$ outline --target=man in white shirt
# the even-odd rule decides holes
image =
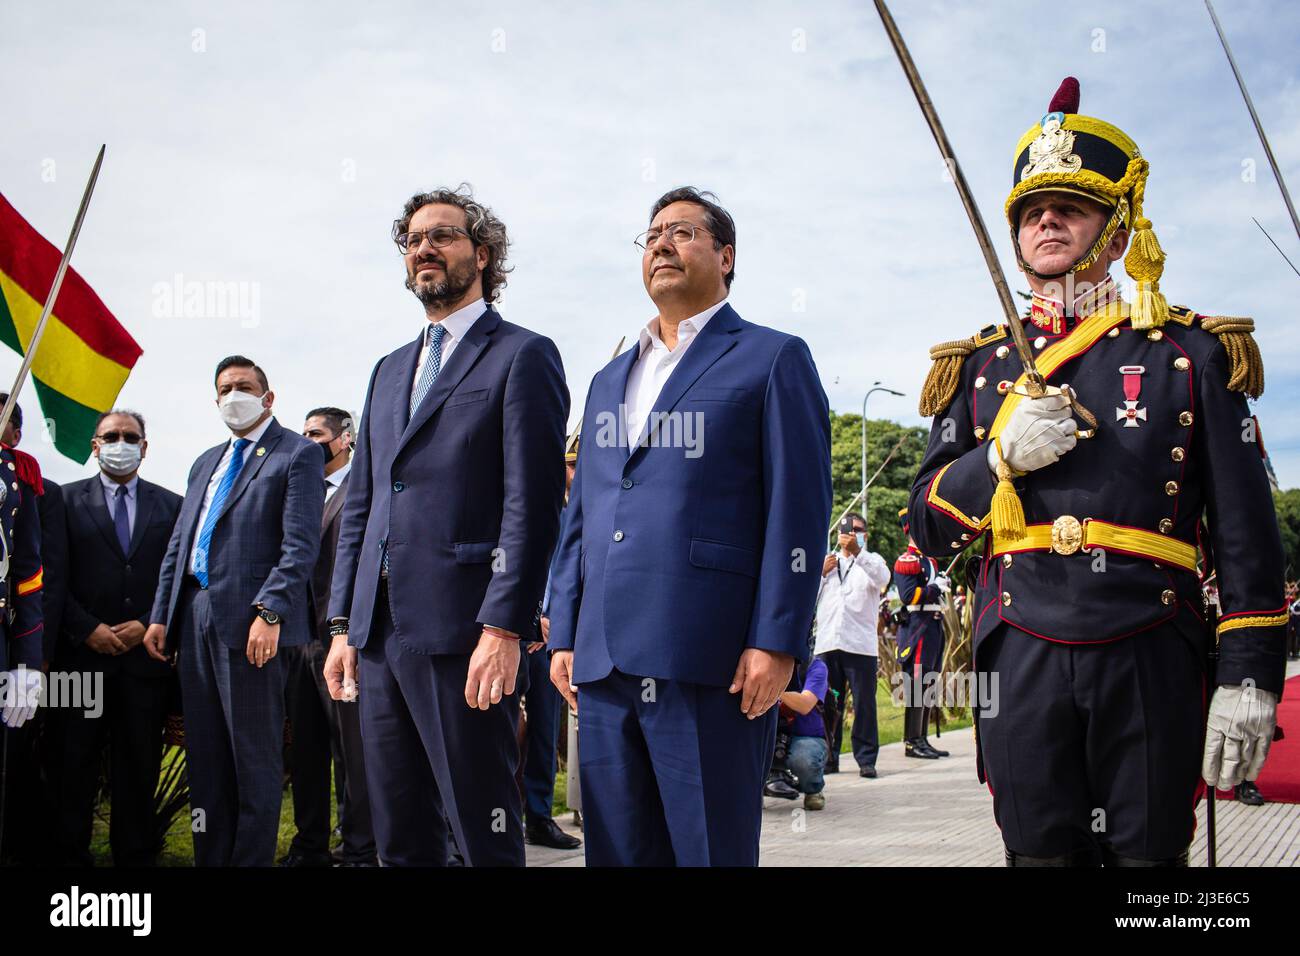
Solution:
[[[883,557],[866,549],[867,524],[863,516],[850,512],[841,523],[838,552],[827,555],[823,567],[823,578],[817,606],[815,654],[827,663],[830,689],[838,695],[839,709],[833,736],[833,748],[827,759],[826,773],[838,773],[846,689],[853,696],[855,713],[850,739],[861,777],[876,778],[875,763],[879,748],[875,696],[878,660],[878,619],[881,594],[889,583],[890,571]]]

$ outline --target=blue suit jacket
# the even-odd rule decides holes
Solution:
[[[563,457],[568,398],[559,352],[549,339],[504,320],[489,307],[460,341],[413,417],[408,414],[411,388],[423,336],[382,358],[372,373],[358,434],[336,554],[329,615],[350,618],[350,644],[363,648],[371,633],[384,546],[390,554],[389,603],[397,639],[411,652],[430,654],[472,653],[484,624],[507,629],[529,640],[558,531],[565,476]]]
[[[727,304],[710,319],[667,380],[653,410],[683,415],[661,420],[656,441],[644,442],[631,454],[615,432],[637,346],[619,356],[595,376],[588,395],[576,473],[553,567],[549,609],[551,650],[574,649],[574,682],[598,681],[615,668],[626,674],[728,686],[743,649],[755,647],[805,658],[820,576],[831,498],[829,410],[807,345],[795,337],[745,321]],[[703,443],[697,448],[667,447],[672,430],[690,438],[701,424]]]
[[[280,646],[302,645],[315,637],[308,592],[309,578],[318,555],[324,498],[323,457],[319,446],[272,421],[259,442],[247,451],[245,463],[225,501],[214,527],[208,559],[209,589],[220,639],[228,646],[237,650],[245,646],[258,603],[281,616]],[[169,541],[150,620],[171,627],[184,576],[187,572],[205,490],[228,444],[224,442],[200,455],[190,472],[183,504]],[[177,647],[173,637],[168,646]]]

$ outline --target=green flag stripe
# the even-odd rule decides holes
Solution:
[[[33,377],[35,388],[46,422],[46,428],[38,430],[32,427],[37,423],[25,420],[25,438],[24,447],[30,448],[34,443],[33,438],[42,441],[53,440],[54,448],[65,456],[79,463],[85,463],[91,455],[91,441],[100,412],[81,404]]]

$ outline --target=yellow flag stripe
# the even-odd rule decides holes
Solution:
[[[32,366],[33,374],[45,384],[81,404],[97,411],[107,411],[112,407],[129,374],[129,369],[95,351],[55,315],[51,314]],[[43,305],[35,300],[7,274],[0,272],[0,287],[7,302],[19,340],[26,350],[38,323]]]

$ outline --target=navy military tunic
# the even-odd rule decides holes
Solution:
[[[926,675],[937,672],[941,664],[944,641],[941,607],[941,591],[937,583],[938,569],[934,560],[909,547],[894,563],[894,577],[900,601],[908,612],[905,623],[899,628],[897,640],[897,658],[901,671],[915,680],[924,681]],[[911,702],[920,706],[921,700]]]
[[[982,768],[994,793],[995,811],[1009,849],[1030,856],[1066,855],[1098,844],[1121,856],[1150,860],[1174,857],[1191,843],[1206,699],[1204,660],[1219,634],[1218,684],[1247,682],[1280,695],[1284,676],[1285,605],[1282,550],[1257,427],[1243,394],[1228,388],[1233,363],[1219,336],[1200,328],[1203,317],[1178,307],[1159,329],[1133,330],[1125,304],[1025,324],[1041,370],[1050,385],[1068,384],[1099,420],[1100,428],[1053,464],[1014,479],[1028,531],[1020,542],[995,541],[989,530],[991,502],[997,482],[987,463],[988,446],[1003,399],[1023,370],[1005,326],[990,326],[971,339],[953,398],[935,417],[926,453],[908,502],[911,532],[922,551],[955,554],[975,540],[983,551],[972,599],[975,667],[999,678],[996,716],[977,720]],[[1217,622],[1207,617],[1200,581],[1217,570],[1222,613]]]
[[[0,581],[0,624],[5,638],[0,643],[0,670],[10,670],[22,665],[34,670],[42,668],[43,617],[41,608],[42,570],[40,543],[41,534],[36,498],[42,492],[39,469],[32,457],[0,444],[0,479],[3,483],[3,498],[0,502],[0,549],[0,562],[7,555],[7,572]]]

